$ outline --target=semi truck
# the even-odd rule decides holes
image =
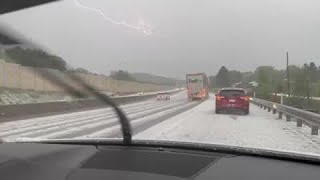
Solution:
[[[186,82],[188,99],[189,101],[200,100],[204,100],[208,99],[209,95],[209,82],[207,77],[205,73],[196,73],[194,74],[187,74],[186,77]]]

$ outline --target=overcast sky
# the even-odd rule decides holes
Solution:
[[[143,72],[182,78],[186,73],[205,72],[209,75],[214,75],[223,64],[229,69],[234,69],[244,71],[254,70],[258,65],[270,65],[280,68],[285,68],[285,51],[289,51],[291,64],[301,65],[305,62],[313,61],[320,66],[320,0],[314,0],[78,0],[80,4],[73,0],[66,0],[62,2],[55,3],[2,16],[0,21],[8,24],[19,32],[63,58],[74,67],[82,67],[100,73],[108,74],[110,70],[123,69],[133,72]],[[100,15],[102,11],[105,16]]]

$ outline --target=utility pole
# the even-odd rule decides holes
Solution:
[[[289,99],[291,96],[290,85],[289,70],[289,56],[287,51],[286,54],[286,58],[287,62],[286,60],[287,64],[287,81],[288,95]]]
[[[309,109],[310,102],[310,98],[309,85],[309,79],[308,77],[306,84],[307,82],[307,103]]]

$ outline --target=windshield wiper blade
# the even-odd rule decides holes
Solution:
[[[12,12],[20,10],[27,8],[30,8],[35,6],[42,5],[48,3],[50,3],[56,1],[61,1],[59,0],[1,0],[0,13],[1,14],[9,13]]]
[[[132,136],[131,125],[128,119],[124,113],[116,104],[110,97],[97,91],[91,86],[90,86],[78,77],[73,75],[70,76],[70,77],[81,85],[87,90],[93,94],[96,98],[113,107],[117,114],[121,125],[121,127],[123,138],[123,143],[126,144],[130,144],[132,141]]]
[[[41,71],[37,71],[37,73],[46,79],[59,86],[64,88],[65,92],[69,93],[74,96],[79,97],[85,97],[90,95],[96,98],[102,102],[112,107],[116,113],[118,117],[120,122],[123,139],[123,144],[130,144],[132,141],[132,134],[131,125],[128,119],[125,114],[110,97],[105,94],[101,93],[97,90],[91,86],[75,75],[71,74],[70,73],[68,77],[75,82],[81,87],[76,88],[67,83],[62,79],[53,73],[50,73],[50,71]],[[14,46],[25,44],[32,45],[32,47],[40,47],[32,43],[28,42],[25,38],[11,29],[2,27],[0,27],[0,44],[9,45],[16,45]],[[36,63],[38,62],[33,62],[35,66],[40,65]]]

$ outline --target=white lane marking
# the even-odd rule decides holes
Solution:
[[[108,108],[102,108],[91,110],[63,114],[48,116],[43,117],[33,118],[22,120],[15,121],[2,123],[0,125],[0,131],[3,131],[11,128],[18,125],[19,127],[24,126],[28,126],[29,124],[38,123],[43,123],[51,121],[60,120],[61,118],[66,119],[75,118],[80,117],[84,115],[90,116],[91,115],[96,115],[99,113],[103,114],[108,112],[112,112],[112,110],[109,106]],[[145,103],[137,103],[139,104],[133,103],[135,104],[129,104],[122,106],[119,107],[124,108],[125,108],[133,106],[134,107],[141,104],[141,105],[145,105]],[[152,104],[151,100],[148,104]]]
[[[30,118],[30,119],[14,121],[10,122],[0,123],[0,131],[12,130],[13,128],[14,130],[17,125],[17,128],[32,126],[45,123],[51,123],[55,121],[59,121],[62,119],[67,119],[76,118],[80,117],[84,115],[88,116],[93,115],[97,115],[97,113],[99,113],[103,114],[107,112],[112,112],[112,108],[108,107],[109,108],[102,108],[91,110],[78,112],[68,113],[50,116],[35,118]],[[156,100],[152,99],[148,99],[148,100],[140,102],[127,104],[119,106],[125,111],[126,108],[133,107],[141,106],[145,107],[148,105],[152,106]],[[176,94],[172,95],[173,99],[173,100],[177,100],[181,99],[181,98],[184,93],[181,92]]]
[[[76,122],[67,126],[63,125],[58,127],[55,127],[43,130],[35,131],[31,131],[24,134],[20,134],[7,137],[5,138],[9,139],[13,139],[19,137],[26,137],[34,134],[40,132],[44,132],[52,130],[61,130],[59,131],[40,136],[35,136],[38,138],[56,138],[62,136],[64,136],[77,132],[90,129],[99,127],[100,126],[108,125],[115,122],[119,122],[117,117],[114,118],[108,119],[96,119],[88,121],[82,122]],[[167,108],[174,107],[180,104],[181,104],[181,102],[177,102],[175,103],[171,103],[167,105],[155,106],[155,108],[144,111],[141,110],[132,112],[132,114],[129,114],[128,119],[133,119],[138,118],[142,116],[143,117],[147,114],[151,112]],[[65,129],[65,128],[69,128],[70,129]],[[92,124],[88,124],[91,123],[92,121]]]
[[[58,115],[46,117],[41,117],[49,120],[43,121],[42,122],[42,123],[46,122],[47,126],[51,123],[52,126],[52,122],[49,121],[60,120],[62,120],[58,118],[67,119],[65,118],[69,116],[72,117],[76,117],[80,115],[86,115],[86,118],[90,118],[91,120],[95,117],[94,113],[104,111],[107,109],[111,109],[109,108],[103,108],[105,109],[91,110],[83,112],[70,113],[68,114]],[[13,132],[14,134],[18,134],[18,136],[21,136],[21,131],[20,133],[15,131],[15,130],[19,130],[26,126],[30,128],[30,126],[38,125],[38,126],[42,124],[38,122],[38,120],[40,118],[36,118],[32,120],[28,120],[27,122],[35,122],[35,124],[30,123],[26,125],[25,123],[21,123],[27,121],[25,120],[21,120],[19,121],[20,123],[11,123],[13,122],[5,123],[11,128],[9,129],[15,128],[14,131]],[[135,103],[133,103],[120,106],[123,107],[128,107],[137,108],[137,105],[141,106],[141,107],[149,109],[150,108],[145,107],[145,105],[151,105],[154,107],[162,106],[164,104],[168,104],[168,102],[158,102],[154,99],[151,99],[146,101]],[[173,97],[171,101],[169,101],[169,103],[174,102],[181,102],[185,103],[187,101],[182,101],[185,99],[184,94],[185,93],[178,93],[172,96]],[[44,128],[37,131],[32,131],[36,133],[43,131]],[[88,117],[88,114],[93,114],[93,116]],[[12,131],[11,130],[10,134],[6,134],[8,135],[12,135]],[[125,113],[128,113],[126,109],[124,109]],[[61,130],[61,126],[56,126],[59,127]],[[15,127],[11,125],[15,124]],[[27,129],[26,131],[27,131],[31,129]],[[155,106],[155,102],[157,103]],[[13,136],[11,137],[15,137],[17,136]],[[20,125],[22,126],[17,126]]]
[[[59,122],[63,122],[67,123],[77,119],[85,117],[90,118],[99,117],[109,115],[114,115],[116,114],[112,111],[100,111],[95,113],[91,113],[91,109],[88,114],[81,112],[80,113],[70,117],[61,115],[53,116],[42,117],[41,120],[31,120],[26,122],[8,125],[8,127],[2,128],[0,128],[0,136],[4,135],[6,131],[8,131],[12,132],[17,129],[32,127],[36,126],[49,125],[53,123]],[[146,107],[143,103],[141,106],[133,106],[123,107],[123,110],[126,114],[126,111],[140,108],[141,109],[147,108],[151,108],[155,105],[151,103],[150,104],[148,103]]]
[[[60,128],[64,126],[69,125],[83,123],[100,120],[108,121],[108,119],[106,118],[114,117],[116,113],[106,113],[105,115],[101,114],[100,113],[98,117],[92,116],[81,116],[77,118],[69,119],[61,121],[58,121],[47,123],[36,125],[31,125],[27,127],[19,127],[19,126],[12,130],[3,132],[0,132],[0,136],[11,136],[9,135],[18,136],[24,136],[40,132],[49,128],[54,126],[58,126]],[[156,104],[156,105],[145,107],[133,107],[129,109],[126,109],[126,113],[130,113],[139,112],[145,109],[152,108],[162,107],[162,104]]]
[[[189,104],[185,104],[182,106],[175,107],[171,109],[156,113],[152,115],[137,119],[138,120],[131,121],[132,126],[136,126],[151,120],[151,121],[156,118],[158,118],[167,114],[177,111],[186,107],[188,107],[194,104],[195,103],[187,103]],[[87,135],[76,137],[74,137],[78,139],[87,138],[92,138],[104,136],[104,137],[117,132],[121,132],[120,128],[120,124],[115,126],[103,129],[94,133]]]

